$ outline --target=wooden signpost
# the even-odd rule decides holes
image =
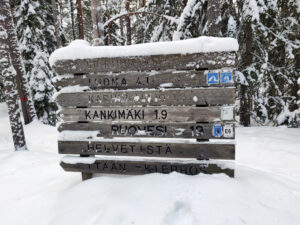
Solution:
[[[63,121],[57,129],[61,132],[58,144],[58,151],[62,154],[77,154],[81,156],[67,156],[62,159],[61,166],[67,171],[73,171],[82,172],[83,179],[91,178],[92,173],[123,174],[144,174],[156,172],[163,173],[177,172],[189,175],[194,175],[200,173],[224,173],[230,176],[234,177],[234,170],[228,160],[235,160],[235,145],[233,141],[235,134],[233,105],[235,100],[234,75],[235,52],[212,52],[203,53],[121,57],[113,58],[100,58],[56,61],[53,67],[60,76],[56,81],[56,87],[61,90],[55,101],[62,107],[57,114]]]

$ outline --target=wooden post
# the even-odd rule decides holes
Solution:
[[[93,177],[93,173],[86,172],[82,172],[81,174],[82,178],[82,181],[84,181],[92,178]],[[91,155],[86,155],[80,154],[80,157],[88,157]]]

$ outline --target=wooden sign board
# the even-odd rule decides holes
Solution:
[[[107,140],[103,140],[95,141],[96,140],[88,141],[58,141],[58,149],[60,154],[70,154],[93,155],[122,156],[130,156],[153,157],[185,158],[204,159],[220,159],[231,160],[235,159],[235,144],[225,143],[179,143],[157,142],[146,141],[140,142],[131,142],[119,140],[120,141],[112,140]]]
[[[153,161],[147,160],[143,161],[115,160],[107,160],[95,159],[89,158],[86,163],[83,157],[80,159],[83,163],[74,163],[73,159],[68,162],[69,160],[65,159],[62,160],[61,165],[65,171],[69,171],[89,173],[117,174],[138,175],[152,173],[162,173],[167,174],[172,172],[176,172],[181,173],[188,175],[196,175],[200,173],[210,174],[217,173],[224,173],[231,177],[235,176],[234,175],[234,170],[223,166],[219,166],[215,164],[199,162],[187,163],[174,162],[162,161]]]
[[[133,71],[172,70],[170,69],[181,70],[208,69],[230,68],[235,66],[235,52],[210,52],[208,53],[204,53],[184,54],[186,55],[179,54],[163,55],[141,56],[124,57],[106,58],[85,59],[71,60],[65,60],[57,61],[53,67],[56,72],[60,74],[78,74],[96,72],[112,72]]]
[[[191,106],[196,105],[209,106],[228,104],[234,104],[235,98],[235,88],[197,88],[193,89],[185,89],[147,90],[106,91],[98,92],[88,92],[62,93],[57,96],[56,100],[59,105],[63,107],[77,106],[78,107],[105,106],[176,106]]]
[[[90,90],[113,89],[156,88],[186,88],[207,87],[211,86],[216,87],[221,87],[225,86],[227,87],[234,86],[234,74],[232,70],[226,69],[227,70],[201,71],[192,70],[188,71],[162,71],[140,72],[110,73],[93,73],[71,76],[66,76],[58,77],[55,85],[58,89],[72,85],[78,85],[84,87],[89,87]],[[209,80],[211,74],[215,74],[216,73],[220,74],[219,75],[216,80]],[[230,72],[230,80],[220,79]]]
[[[235,52],[212,52],[206,53],[158,55],[89,59],[67,60],[57,61],[53,67],[57,73],[68,76],[57,77],[56,87],[64,88],[55,100],[62,108],[59,112],[60,118],[64,121],[58,128],[63,138],[58,143],[59,154],[78,154],[83,157],[67,158],[62,159],[61,166],[67,171],[78,171],[86,175],[92,173],[125,174],[169,173],[174,171],[185,174],[192,175],[203,173],[224,173],[230,176],[234,176],[234,170],[206,160],[210,159],[219,160],[231,160],[235,158],[235,144],[210,142],[209,139],[234,139],[235,133],[233,105],[235,101],[234,73],[232,69],[235,62]],[[152,138],[183,138],[196,139],[200,142],[173,142],[166,139],[154,140]],[[80,138],[75,140],[70,139],[74,133],[80,134]],[[138,138],[148,138],[139,142],[131,140]],[[154,160],[149,157],[159,157],[164,160]],[[191,161],[186,158],[199,159]],[[80,88],[73,88],[69,86],[75,86]],[[90,156],[98,156],[96,159]]]
[[[100,122],[125,121],[136,122],[193,122],[198,121],[196,122],[226,121],[233,121],[234,119],[233,106],[219,107],[193,107],[195,106],[175,107],[171,106],[161,107],[104,107],[82,108],[65,108],[59,111],[58,115],[63,121],[68,122],[77,121]]]
[[[99,137],[149,137],[172,138],[188,138],[205,139],[203,140],[212,139],[234,139],[234,124],[220,123],[132,123],[128,122],[110,123],[82,123],[72,122],[70,123],[62,123],[58,128],[59,131],[97,131]]]

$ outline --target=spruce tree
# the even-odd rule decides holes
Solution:
[[[54,75],[49,66],[48,61],[49,55],[55,48],[56,43],[55,42],[54,27],[51,23],[50,14],[47,10],[51,7],[45,1],[42,6],[39,1],[24,0],[15,5],[15,13],[14,13],[17,29],[17,33],[20,44],[20,49],[24,60],[27,77],[30,83],[34,104],[38,117],[45,123],[53,125],[55,124],[55,112],[57,108],[55,104],[51,102],[50,97],[54,94],[55,90],[51,82]]]
[[[292,126],[296,126],[296,98],[297,86],[296,82],[299,71],[296,64],[299,63],[299,50],[300,44],[298,39],[299,35],[299,6],[295,0],[283,1],[274,1],[266,0],[257,2],[253,0],[246,0],[240,5],[241,15],[241,22],[239,36],[240,47],[238,65],[240,72],[241,70],[240,79],[242,84],[239,90],[241,119],[242,124],[246,125],[250,124],[250,115],[258,124],[271,124],[276,125],[287,124]]]
[[[179,18],[179,21],[176,30],[173,35],[173,40],[178,40],[187,39],[200,36],[203,35],[206,21],[206,15],[207,3],[206,1],[198,0],[188,0]]]
[[[177,27],[178,19],[182,10],[184,6],[182,1],[174,0],[155,0],[151,1],[147,1],[145,7],[139,10],[147,13],[138,15],[135,24],[134,22],[135,37],[136,43],[143,43],[163,41],[171,41],[175,30]]]
[[[297,70],[297,59],[299,62],[299,56],[300,44],[299,37],[300,33],[299,16],[299,6],[295,0],[280,1],[266,1],[267,9],[261,13],[261,24],[260,29],[264,29],[260,33],[267,31],[269,34],[266,38],[267,43],[264,47],[268,50],[268,55],[265,66],[262,92],[260,97],[264,100],[264,105],[268,113],[267,119],[276,125],[286,124],[292,126],[297,126],[296,112],[297,108],[296,102],[297,90],[297,79],[299,75],[299,67]]]

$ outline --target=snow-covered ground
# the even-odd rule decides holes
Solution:
[[[43,125],[37,121],[25,127],[29,152],[13,152],[13,148],[5,104],[0,104],[0,224],[7,225],[15,224],[20,225],[90,225],[94,224],[109,225],[123,225],[127,224],[146,225],[245,225],[300,225],[300,129],[293,129],[281,127],[275,128],[271,127],[237,128],[236,178],[232,179],[224,175],[207,175],[187,176],[175,173],[169,175],[155,174],[139,176],[101,176],[82,182],[79,173],[67,173],[60,168],[59,162],[63,155],[57,154],[57,132],[55,128]]]

